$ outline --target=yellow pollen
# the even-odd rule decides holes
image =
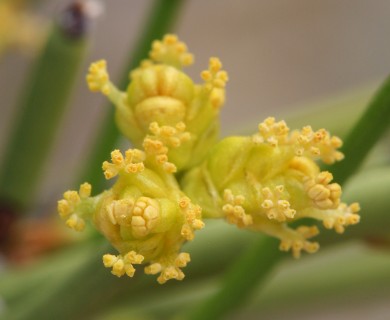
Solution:
[[[218,58],[212,57],[209,61],[209,69],[201,72],[201,78],[205,81],[204,88],[208,94],[212,106],[216,109],[220,108],[224,104],[225,100],[225,91],[224,89],[228,80],[228,76],[227,71],[221,70],[222,64]]]
[[[230,189],[224,189],[224,199],[225,203],[222,207],[222,210],[224,213],[227,221],[232,224],[236,224],[240,228],[242,228],[250,225],[253,223],[253,219],[251,215],[246,214],[245,210],[242,206],[245,200],[245,197],[241,195],[234,195]]]
[[[187,47],[184,43],[179,41],[176,35],[165,35],[162,41],[157,40],[152,43],[152,49],[149,54],[150,58],[157,63],[161,63],[173,66],[177,68],[182,68],[188,66],[192,64],[194,59],[192,54],[187,51]]]

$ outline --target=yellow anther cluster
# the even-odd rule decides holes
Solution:
[[[197,205],[194,205],[188,197],[182,197],[179,202],[179,207],[183,213],[185,217],[185,222],[182,227],[181,232],[182,237],[189,241],[193,240],[194,236],[194,231],[202,229],[204,227],[204,223],[201,219],[201,207]]]
[[[162,63],[174,66],[180,68],[191,65],[194,59],[192,54],[188,52],[187,47],[185,43],[179,41],[176,35],[169,34],[165,35],[162,41],[156,39],[152,44],[152,49],[149,54],[150,58],[154,61],[158,63]]]
[[[151,134],[144,139],[143,146],[146,153],[155,157],[157,163],[162,166],[165,171],[172,173],[177,171],[176,165],[173,163],[168,161],[168,156],[169,148],[173,149],[180,147],[184,143],[190,140],[191,134],[185,131],[186,125],[182,122],[177,123],[175,127],[171,126],[159,126],[157,122],[152,122],[149,127]]]
[[[141,197],[136,200],[127,198],[113,201],[108,205],[106,207],[108,217],[113,225],[119,224],[118,225],[131,228],[131,231],[134,238],[141,238],[149,234],[160,221],[160,211],[158,203],[156,200],[148,197]]]
[[[253,141],[258,144],[262,143],[266,143],[271,146],[275,147],[281,144],[285,144],[287,141],[289,130],[288,126],[286,125],[285,121],[276,122],[274,117],[268,117],[267,119],[258,125],[259,132],[252,137]]]
[[[185,276],[183,272],[179,269],[185,267],[190,261],[190,255],[187,253],[181,253],[172,259],[168,259],[168,261],[160,262],[156,262],[151,264],[145,268],[145,274],[156,274],[161,273],[157,279],[160,284],[164,284],[166,282],[171,279],[183,280]]]
[[[290,208],[290,202],[284,199],[285,194],[284,185],[277,185],[272,192],[270,188],[266,187],[261,190],[262,195],[264,199],[261,206],[266,212],[267,217],[271,220],[275,220],[281,222],[285,221],[288,219],[293,219],[296,213],[296,210]]]
[[[146,137],[143,143],[143,147],[145,151],[148,155],[150,155],[154,156],[155,160],[156,160],[157,164],[161,165],[164,170],[165,171],[169,173],[174,173],[178,170],[177,169],[176,165],[171,162],[168,161],[168,148],[164,145],[162,141],[159,140],[152,137]]]
[[[145,154],[143,151],[136,149],[130,149],[125,152],[125,158],[119,150],[115,150],[111,152],[111,158],[112,162],[111,163],[107,161],[103,162],[102,168],[104,172],[106,179],[110,179],[118,175],[122,171],[126,173],[138,173],[144,171],[144,165],[143,161],[145,160]]]
[[[313,203],[317,208],[324,209],[334,209],[338,207],[340,203],[341,192],[341,188],[339,184],[335,183],[330,184],[333,178],[332,173],[325,171],[320,173],[314,178],[309,178],[307,177],[304,181],[304,188],[308,195],[310,199],[312,199]]]
[[[229,223],[234,224],[241,228],[251,225],[253,223],[252,216],[245,213],[245,209],[242,206],[245,200],[245,197],[241,195],[234,195],[230,189],[225,189],[223,195],[225,203],[222,207],[222,211],[224,212],[226,219]]]
[[[115,200],[106,206],[106,209],[107,215],[111,223],[114,225],[118,224],[122,226],[130,227],[131,225],[132,213],[134,205],[134,200],[132,199],[124,198],[126,199]]]
[[[107,72],[107,64],[105,60],[100,60],[90,65],[88,73],[86,77],[87,82],[88,86],[91,91],[96,92],[100,91],[101,92],[105,95],[109,95],[110,93],[110,81],[109,76]]]
[[[224,104],[225,100],[225,93],[224,89],[228,80],[228,75],[226,71],[222,70],[222,63],[218,58],[212,57],[209,61],[209,69],[201,72],[201,77],[205,82],[204,87],[209,94],[209,98],[211,103],[214,108],[219,108]]]
[[[157,201],[148,197],[141,197],[137,199],[134,205],[132,213],[131,222],[132,233],[135,238],[140,238],[148,235],[159,222],[160,220],[160,211],[159,206]]]
[[[339,151],[336,150],[342,146],[342,140],[336,136],[331,136],[325,129],[321,129],[317,131],[313,131],[310,126],[305,126],[300,132],[296,131],[292,133],[291,138],[291,142],[296,144],[296,154],[299,156],[305,155],[314,158],[320,158],[324,163],[329,164],[342,160],[345,156]]]
[[[279,247],[281,251],[287,251],[291,250],[294,258],[299,258],[302,250],[308,253],[313,253],[317,252],[319,248],[319,244],[316,242],[312,242],[305,240],[317,235],[319,232],[317,227],[311,227],[303,226],[293,230],[289,230],[292,234],[284,238],[282,236],[281,242]],[[288,234],[288,232],[285,233]]]
[[[341,203],[338,209],[327,212],[326,217],[324,217],[323,222],[324,227],[328,229],[334,229],[336,232],[341,234],[345,231],[345,227],[350,225],[354,225],[360,222],[360,217],[357,213],[360,211],[360,207],[358,203],[353,203],[348,206],[344,203]]]
[[[91,193],[91,184],[85,183],[80,186],[79,192],[70,190],[64,193],[64,199],[59,200],[57,206],[58,211],[61,218],[66,219],[66,224],[68,227],[77,231],[83,231],[85,227],[85,223],[84,219],[80,217],[78,210],[83,201],[89,197]]]
[[[270,117],[258,125],[259,132],[251,137],[254,143],[260,144],[265,143],[274,147],[279,146],[290,146],[294,148],[294,153],[298,156],[305,156],[314,159],[321,159],[324,163],[329,164],[342,160],[344,156],[338,149],[343,145],[341,139],[335,136],[331,136],[324,128],[314,132],[311,127],[307,126],[298,131],[294,131],[289,134],[289,129],[285,122],[283,121],[276,122],[274,117]]]
[[[145,258],[143,256],[138,254],[134,251],[131,251],[124,256],[120,255],[116,256],[115,255],[107,254],[103,256],[103,263],[106,268],[112,268],[111,273],[119,278],[125,274],[130,277],[134,277],[135,269],[132,264],[141,264]]]
[[[176,148],[180,147],[182,143],[189,141],[191,137],[190,133],[185,131],[186,125],[182,122],[176,123],[175,127],[171,126],[159,126],[157,122],[152,122],[149,127],[149,129],[153,135],[153,138],[160,140],[165,146],[169,147]]]

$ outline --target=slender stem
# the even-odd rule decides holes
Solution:
[[[246,302],[258,285],[265,281],[265,275],[270,272],[275,264],[280,260],[283,255],[277,248],[277,240],[269,237],[265,237],[253,244],[249,249],[231,268],[226,277],[220,289],[217,293],[207,300],[191,314],[188,318],[193,320],[220,319],[232,309],[237,308]]]
[[[123,70],[120,83],[120,88],[125,88],[128,84],[128,72],[138,66],[141,60],[147,57],[152,41],[162,37],[165,33],[169,32],[173,25],[180,7],[186,0],[155,0],[153,7],[143,32],[137,43],[130,60]],[[93,185],[95,192],[101,192],[104,187],[105,180],[101,172],[101,163],[106,160],[110,153],[115,147],[119,139],[120,135],[114,120],[114,113],[115,109],[112,105],[108,105],[109,110],[99,132],[98,133],[94,145],[79,179],[80,183],[87,181]]]
[[[390,279],[388,272],[390,265],[390,256],[384,251],[372,251],[356,244],[349,244],[329,251],[323,254],[312,256],[308,259],[302,259],[298,261],[284,261],[283,268],[271,280],[260,293],[254,292],[254,297],[247,309],[252,311],[252,319],[255,310],[267,313],[264,319],[274,319],[273,313],[280,313],[281,308],[290,313],[292,308],[306,308],[312,304],[316,305],[326,296],[328,306],[329,300],[337,302],[348,300],[353,301],[365,299],[382,294],[390,288]],[[214,292],[217,284],[216,276],[195,281],[190,285],[179,288],[166,288],[164,295],[153,293],[149,294],[147,299],[143,296],[133,299],[128,298],[113,306],[104,313],[102,319],[113,319],[120,316],[123,318],[140,315],[147,316],[151,319],[172,319],[172,314],[175,310],[191,308],[195,304]],[[234,318],[245,318],[245,310]]]
[[[20,103],[17,108],[18,112],[13,131],[4,155],[3,161],[0,171],[0,197],[3,204],[10,203],[18,209],[25,209],[32,203],[47,157],[52,146],[55,134],[74,86],[78,72],[86,54],[88,42],[84,33],[70,36],[67,32],[67,26],[55,24],[52,28],[45,47],[37,61],[27,82]]]
[[[389,127],[390,125],[390,77],[386,79],[386,80],[373,98],[366,110],[353,127],[347,136],[344,142],[344,145],[341,151],[345,154],[345,160],[337,163],[327,169],[332,172],[335,179],[338,183],[342,184],[356,172],[366,158],[366,157],[377,142]]]

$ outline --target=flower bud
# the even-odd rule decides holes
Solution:
[[[90,184],[83,184],[78,192],[74,191],[65,191],[64,198],[58,202],[58,210],[61,217],[66,220],[67,226],[81,232],[85,225],[85,220],[91,220],[98,231],[102,233],[119,253],[118,256],[108,254],[103,257],[103,262],[106,267],[112,268],[112,273],[119,277],[125,274],[132,277],[135,271],[134,264],[149,263],[144,272],[150,274],[160,273],[158,282],[163,283],[172,278],[182,280],[184,275],[180,268],[185,267],[190,258],[188,254],[180,252],[182,244],[194,238],[194,231],[203,228],[204,224],[201,218],[201,208],[191,202],[179,188],[173,176],[161,170],[162,175],[150,169],[145,153],[136,149],[129,149],[124,155],[118,150],[114,150],[111,154],[111,162],[106,161],[102,164],[106,179],[118,178],[112,188],[94,197],[90,197],[91,189]]]
[[[126,92],[119,91],[110,81],[106,68],[106,62],[102,60],[92,64],[87,75],[87,81],[91,91],[100,91],[110,99],[116,107],[116,121],[122,133],[138,147],[143,146],[147,153],[154,148],[152,144],[158,143],[164,151],[159,151],[157,155],[165,155],[172,165],[168,171],[182,170],[192,167],[200,162],[211,147],[216,141],[219,131],[219,112],[225,100],[225,86],[228,79],[227,73],[222,70],[222,65],[218,58],[210,58],[209,69],[200,73],[204,83],[200,85],[194,83],[191,78],[182,71],[183,67],[190,65],[193,61],[193,55],[188,53],[186,45],[178,40],[175,35],[166,35],[163,40],[153,42],[149,60],[143,61],[139,67],[130,73],[130,81]]]

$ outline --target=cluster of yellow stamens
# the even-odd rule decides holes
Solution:
[[[131,225],[134,237],[138,238],[146,236],[160,221],[160,217],[159,206],[156,200],[148,197],[141,197],[136,200],[133,209],[132,214]]]
[[[285,233],[286,235],[282,237],[279,247],[281,251],[287,251],[291,250],[294,258],[299,258],[302,250],[308,253],[313,253],[317,252],[319,248],[319,244],[316,242],[312,242],[305,240],[316,236],[319,232],[317,227],[300,226],[296,230],[286,229]]]
[[[88,71],[89,71],[86,77],[87,83],[91,91],[96,92],[102,92],[105,96],[109,95],[111,90],[110,85],[110,81],[109,76],[107,70],[107,64],[105,60],[100,60],[91,64]]]
[[[106,206],[106,210],[111,223],[115,225],[117,224],[126,227],[130,227],[132,231],[132,235],[136,238],[140,238],[145,236],[150,233],[160,220],[160,211],[158,203],[156,200],[148,197],[141,197],[136,200],[127,198],[113,201],[108,205]]]
[[[297,156],[306,156],[315,159],[320,158],[324,163],[329,164],[342,160],[344,156],[342,152],[336,150],[341,147],[342,143],[341,139],[336,136],[332,136],[324,129],[313,131],[310,126],[303,127],[301,131],[294,131],[289,134],[289,129],[284,121],[276,122],[274,117],[270,117],[258,125],[259,132],[251,137],[256,144],[266,143],[274,147],[281,145],[289,145],[293,147],[294,151]]]
[[[118,256],[107,254],[103,256],[103,262],[104,266],[108,268],[112,268],[111,273],[119,278],[125,274],[130,277],[134,277],[135,269],[132,264],[141,264],[145,258],[141,255],[137,254],[133,251],[129,251],[125,256],[119,255]]]
[[[332,174],[326,171],[319,173],[315,178],[311,178],[307,177],[304,181],[304,188],[308,195],[310,199],[312,199],[314,205],[318,208],[322,209],[326,209],[337,208],[340,203],[341,189],[340,185],[336,183],[329,184],[333,178]]]
[[[60,216],[64,219],[66,219],[66,224],[68,227],[77,231],[83,231],[85,227],[85,222],[83,218],[81,218],[78,212],[79,207],[83,200],[87,199],[91,193],[91,184],[85,183],[80,186],[79,192],[70,190],[64,193],[64,199],[58,201],[58,211]]]
[[[306,126],[300,132],[296,131],[291,134],[291,142],[296,143],[296,154],[300,156],[305,155],[315,158],[320,158],[324,163],[329,164],[342,160],[344,157],[343,153],[335,149],[342,147],[342,143],[341,139],[336,136],[332,136],[324,129],[313,131],[310,126]]]
[[[154,138],[162,141],[164,145],[168,147],[177,148],[181,146],[181,144],[189,140],[191,136],[190,133],[185,131],[186,127],[184,123],[182,122],[177,123],[175,127],[171,126],[159,126],[157,122],[152,122],[149,128],[152,133]]]
[[[185,217],[185,222],[182,227],[181,231],[181,235],[187,240],[193,240],[194,236],[194,231],[202,229],[204,227],[204,223],[201,219],[201,207],[197,205],[194,205],[188,197],[182,197],[179,202],[179,206]]]
[[[164,259],[168,261],[155,262],[144,268],[145,273],[154,275],[160,273],[160,274],[157,280],[160,284],[164,284],[166,282],[171,279],[183,280],[185,276],[183,272],[179,269],[185,267],[190,261],[190,255],[184,252],[179,254],[174,258],[171,257],[167,259]],[[173,262],[169,260],[173,260]]]
[[[149,54],[150,58],[159,63],[163,63],[171,65],[178,67],[183,67],[188,66],[192,64],[194,59],[193,54],[189,53],[187,47],[185,43],[179,41],[176,35],[169,34],[165,35],[162,41],[156,39],[152,44],[152,49]]]
[[[338,210],[330,210],[325,213],[327,214],[323,216],[323,224],[325,228],[330,229],[334,229],[336,232],[341,234],[345,231],[345,227],[350,225],[354,225],[360,222],[360,217],[357,213],[360,211],[360,207],[358,203],[353,203],[348,206],[344,203],[341,203],[338,208]]]
[[[222,211],[224,212],[226,220],[230,223],[236,225],[241,228],[251,225],[253,223],[252,216],[245,213],[245,209],[242,206],[245,200],[245,197],[241,195],[234,195],[230,189],[225,189],[223,195],[225,204],[222,207]]]
[[[228,80],[228,75],[226,71],[222,70],[222,63],[218,58],[212,57],[209,61],[209,69],[202,72],[201,77],[205,82],[204,88],[209,92],[210,98],[211,103],[213,107],[217,108],[221,107],[224,103],[225,99],[225,93],[224,89]]]
[[[191,134],[185,131],[186,125],[182,122],[177,123],[175,127],[171,126],[159,126],[157,122],[152,122],[149,127],[152,134],[147,136],[144,140],[143,145],[145,152],[149,155],[153,155],[155,158],[158,164],[162,165],[164,170],[168,172],[172,173],[177,171],[176,165],[168,161],[168,154],[169,148],[178,148],[184,143],[190,140]]]
[[[263,188],[261,192],[264,198],[264,200],[261,205],[262,208],[265,209],[267,217],[272,220],[277,220],[275,221],[282,222],[288,219],[293,219],[296,213],[296,210],[290,208],[290,202],[283,198],[285,195],[284,185],[279,185],[274,188],[274,191],[267,187]]]
[[[267,119],[258,125],[259,132],[252,137],[253,141],[258,144],[265,143],[270,145],[274,147],[278,146],[280,144],[285,144],[287,141],[289,129],[284,121],[275,122],[275,118],[269,116]]]
[[[118,175],[121,170],[127,173],[136,173],[140,172],[144,170],[144,165],[143,161],[145,160],[145,154],[143,151],[136,149],[130,149],[125,152],[125,158],[119,150],[115,150],[111,152],[111,158],[112,162],[111,163],[107,161],[103,162],[102,168],[104,172],[106,179],[110,179]]]

